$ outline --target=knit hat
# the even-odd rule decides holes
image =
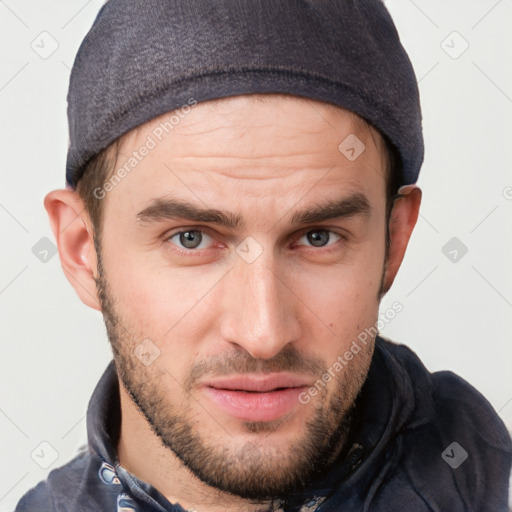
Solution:
[[[414,72],[389,13],[381,0],[109,0],[101,9],[78,51],[71,74],[67,99],[70,141],[67,157],[66,182],[75,188],[88,161],[126,132],[160,115],[188,104],[212,99],[249,93],[286,93],[327,102],[352,111],[376,127],[395,146],[401,159],[402,174],[400,185],[415,183],[424,157],[419,92]]]

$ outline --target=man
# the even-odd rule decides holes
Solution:
[[[384,5],[376,0],[352,2],[217,1],[111,0],[102,8],[75,59],[68,98],[70,137],[67,166],[67,189],[50,192],[45,200],[65,273],[84,304],[102,311],[114,356],[92,396],[87,413],[89,448],[22,497],[16,511],[42,510],[197,511],[491,511],[505,511],[512,449],[506,429],[488,402],[466,382],[448,371],[430,375],[412,350],[379,337],[379,303],[394,281],[418,215],[422,192],[415,184],[423,158],[420,106],[413,70]]]

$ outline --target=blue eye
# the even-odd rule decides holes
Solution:
[[[206,239],[212,238],[204,232],[196,229],[191,230],[181,231],[170,236],[166,239],[170,241],[175,238],[178,237],[177,239],[181,245],[181,247],[175,242],[170,242],[178,246],[178,248],[183,249],[189,250],[198,249],[204,249],[208,247],[201,247],[202,242]]]
[[[184,256],[188,253],[190,255],[201,250],[211,249],[214,241],[214,238],[203,230],[199,229],[186,229],[172,234],[166,237],[165,241],[170,243],[174,246],[176,251],[181,252]],[[316,248],[321,248],[333,246],[340,240],[344,239],[344,237],[330,230],[318,228],[305,232],[298,240],[295,245],[302,246],[308,246]]]
[[[311,230],[304,234],[299,240],[306,238],[309,243],[314,247],[323,247],[327,246],[332,245],[327,243],[332,240],[332,235],[338,238],[332,243],[334,243],[342,238],[341,236],[333,232],[326,229],[314,229],[316,230]]]

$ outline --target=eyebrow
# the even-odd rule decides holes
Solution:
[[[243,217],[237,214],[213,209],[199,207],[185,200],[176,198],[171,199],[162,197],[153,200],[148,206],[138,213],[136,217],[139,222],[152,223],[168,220],[180,219],[197,222],[215,224],[232,229],[241,229],[246,225]],[[351,217],[358,215],[369,216],[371,212],[371,207],[367,198],[362,193],[355,193],[346,197],[326,200],[304,210],[295,212],[291,220],[292,225],[299,225],[310,224],[332,219]]]

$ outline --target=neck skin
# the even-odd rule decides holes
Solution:
[[[174,454],[171,450],[164,446],[131,399],[120,381],[121,423],[120,434],[117,446],[117,452],[120,463],[125,469],[143,481],[152,485],[173,504],[178,504],[186,510],[193,509],[197,512],[260,512],[273,510],[272,506],[267,503],[250,503],[243,499],[226,493],[207,485],[190,472]]]

